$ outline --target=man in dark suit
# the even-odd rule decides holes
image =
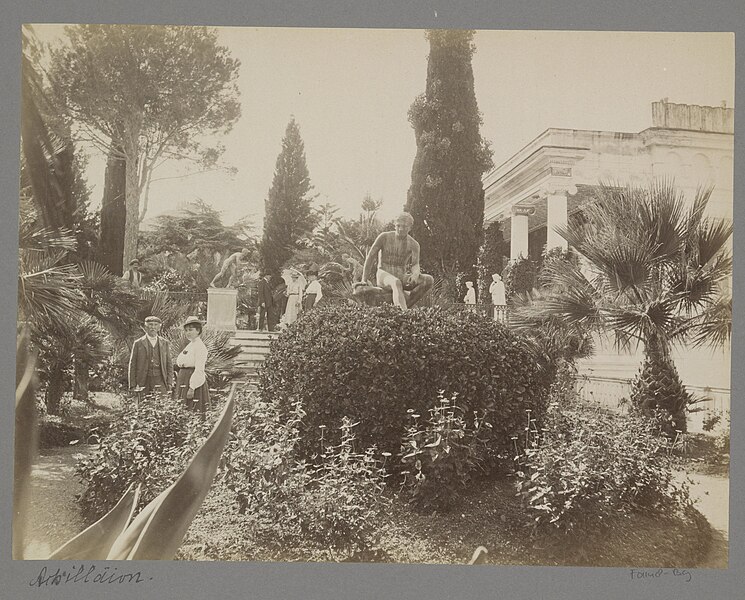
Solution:
[[[276,317],[275,304],[272,292],[271,277],[269,273],[264,272],[259,282],[258,287],[259,319],[259,330],[265,330],[265,325],[270,332],[276,327],[277,322]]]
[[[145,319],[145,328],[146,334],[135,341],[133,345],[129,363],[129,388],[141,397],[148,394],[165,394],[171,389],[173,371],[171,354],[169,342],[159,335],[162,322],[158,317],[150,316]]]

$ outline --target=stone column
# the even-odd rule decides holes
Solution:
[[[529,207],[516,206],[512,208],[510,240],[510,260],[515,261],[521,256],[527,258],[528,252],[529,215],[534,214],[535,210]]]
[[[206,326],[217,330],[236,331],[236,326],[237,298],[238,292],[236,289],[228,288],[208,288],[207,321]]]
[[[567,223],[567,197],[566,192],[558,192],[547,195],[547,249],[549,250],[556,247],[560,247],[565,252],[568,248],[567,241],[554,230],[558,226],[566,229]]]

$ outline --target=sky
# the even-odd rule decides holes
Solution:
[[[383,201],[380,215],[388,220],[404,207],[417,145],[406,114],[413,100],[425,89],[428,47],[422,30],[250,28],[219,28],[219,39],[241,63],[238,82],[243,115],[228,135],[218,137],[226,148],[223,160],[237,169],[236,175],[214,172],[173,179],[184,171],[182,165],[164,165],[152,177],[148,217],[175,210],[180,204],[200,198],[221,212],[226,224],[251,215],[260,232],[267,195],[286,126],[293,116],[299,125],[317,205],[328,202],[339,208],[338,216],[354,218],[366,193]],[[549,127],[634,133],[651,126],[651,103],[666,98],[675,103],[734,107],[734,35],[726,33],[566,32],[556,31],[477,31],[473,64],[476,99],[483,117],[482,134],[493,146],[495,167],[508,159]],[[105,157],[92,150],[87,175],[93,206],[100,205],[104,179]],[[54,41],[64,34],[60,25],[34,25],[34,31],[42,41]]]

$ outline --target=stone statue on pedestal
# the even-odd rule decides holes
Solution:
[[[231,254],[223,263],[220,272],[215,276],[210,284],[211,288],[236,288],[238,284],[238,274],[240,269],[247,263],[250,256],[250,250],[244,247],[241,251]]]

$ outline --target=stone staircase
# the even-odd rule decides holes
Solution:
[[[242,351],[235,359],[237,368],[244,372],[246,381],[249,387],[254,388],[258,381],[258,369],[263,363],[269,352],[270,342],[277,337],[278,333],[252,330],[237,330],[231,338],[229,343],[234,346],[241,346]]]

